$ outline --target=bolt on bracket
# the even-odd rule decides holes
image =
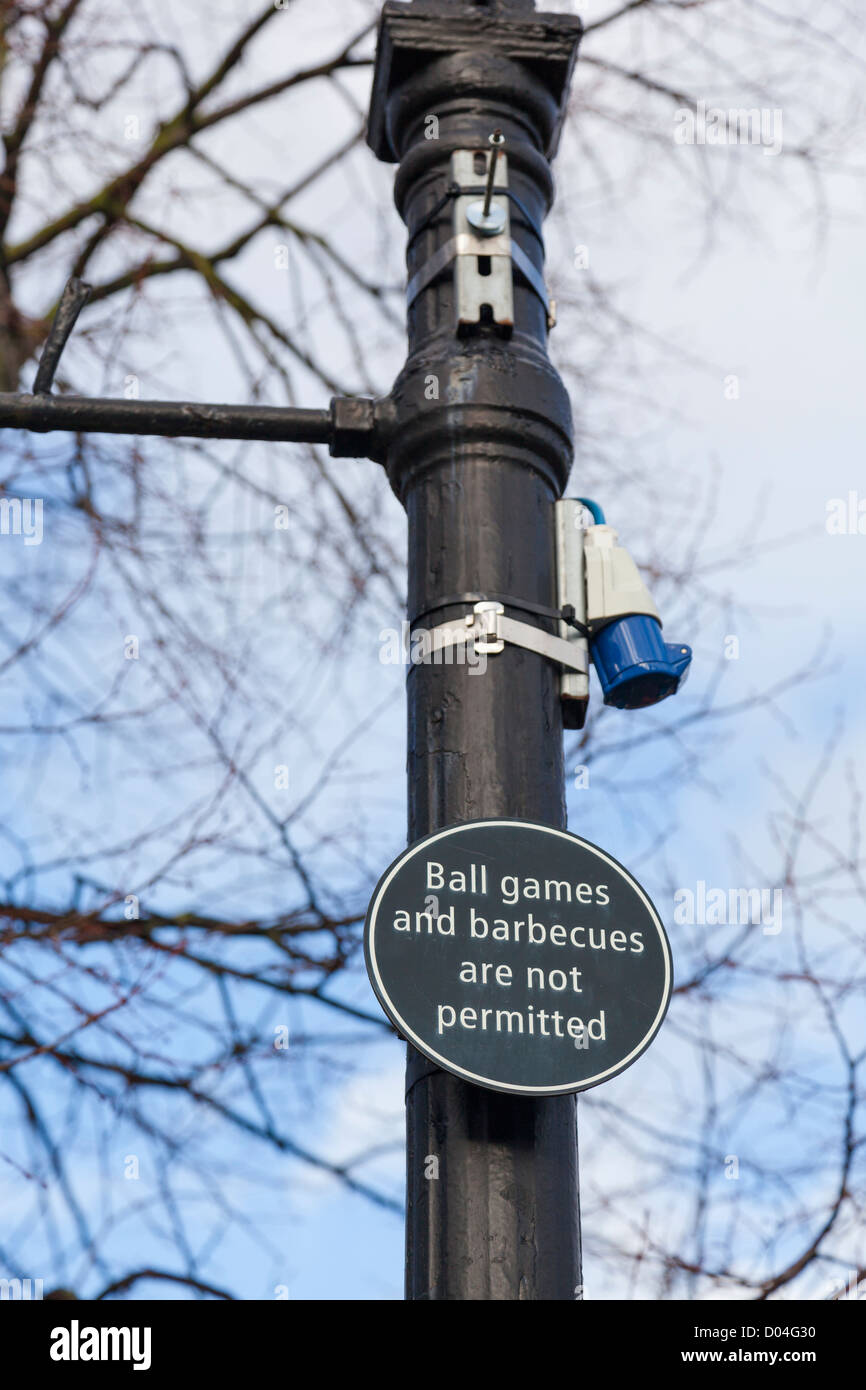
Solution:
[[[511,236],[507,157],[496,144],[490,151],[460,150],[453,152],[450,169],[452,186],[455,191],[453,211],[453,236],[414,274],[407,287],[407,307],[411,307],[420,294],[453,263],[455,296],[455,326],[457,333],[487,321],[510,334],[514,324],[513,274],[515,266],[545,307],[549,329],[556,323],[556,304],[549,296],[542,274]],[[492,173],[495,161],[496,187],[488,185],[486,198],[480,198],[479,179]],[[479,171],[476,160],[485,159],[485,171]]]

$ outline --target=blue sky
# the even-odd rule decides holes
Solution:
[[[700,614],[689,591],[658,590],[669,636],[695,645],[694,668],[684,694],[656,712],[601,715],[588,790],[569,791],[569,828],[602,845],[636,873],[670,923],[674,888],[698,882],[776,886],[781,870],[778,779],[799,792],[833,729],[841,727],[838,754],[815,805],[825,839],[841,843],[849,828],[845,759],[863,767],[863,606],[866,536],[827,534],[827,502],[866,486],[862,465],[862,191],[841,168],[826,180],[830,218],[816,220],[807,181],[756,148],[672,149],[637,178],[629,140],[607,126],[611,198],[580,159],[578,110],[567,123],[558,170],[561,197],[550,228],[548,276],[563,305],[550,351],[569,381],[581,433],[571,492],[593,492],[639,558],[681,565],[708,486],[717,494],[698,554]],[[405,840],[402,671],[378,663],[378,632],[403,616],[381,587],[345,643],[343,671],[309,671],[303,650],[275,634],[270,675],[301,695],[305,714],[321,709],[315,758],[297,728],[286,733],[297,795],[314,786],[320,758],[341,742],[349,718],[392,698],[345,757],[316,810],[310,835],[347,824],[364,836],[360,857],[347,866],[330,846],[331,880],[357,903]],[[262,1215],[279,1252],[268,1257],[237,1233],[212,1254],[212,1271],[247,1297],[269,1297],[282,1282],[296,1298],[395,1299],[402,1297],[402,1223],[289,1158],[249,1153],[234,1139],[216,1145],[215,1162],[250,1162],[231,1187],[244,1211]],[[609,1296],[620,1287],[604,1243],[629,1226],[636,1159],[610,1147],[610,1104],[643,1116],[678,1111],[683,1092],[702,1086],[692,1015],[675,1000],[669,1024],[635,1069],[581,1101],[587,1298]],[[338,1159],[384,1144],[387,1151],[363,1167],[364,1177],[396,1201],[402,1189],[402,1048],[385,1039],[365,1050],[325,1045],[273,1089],[303,1143]],[[328,222],[345,254],[364,264],[384,257],[397,285],[402,274],[403,229],[390,203],[391,175],[362,147],[339,178],[328,178],[300,198],[297,217]],[[92,822],[122,817],[131,831],[195,785],[195,772],[185,768],[130,806],[122,778],[140,773],[108,761],[82,792],[72,759],[42,770],[38,796],[28,767],[11,780],[19,798],[18,824],[51,845],[54,805],[73,789],[79,795],[82,843]],[[244,389],[224,344],[182,327],[165,343],[155,318],[138,348],[143,395],[237,399]],[[226,138],[219,153],[264,181],[289,138],[292,158],[313,162],[344,133],[348,103],[330,94],[312,126],[297,95]],[[786,1097],[760,1115],[736,1118],[734,1074],[727,1078],[717,1143],[741,1153],[746,1187],[750,1160],[778,1166]],[[279,904],[287,888],[281,867],[244,882],[209,859],[175,892],[232,909],[248,901]],[[576,243],[588,246],[593,278],[616,288],[617,306],[654,335],[631,346],[592,338],[593,303],[570,260]],[[805,675],[776,702],[684,728],[681,744],[645,736],[693,713],[720,670],[722,705],[738,705],[800,669]],[[301,55],[330,50],[335,30],[360,28],[367,5],[301,5]],[[354,498],[366,495],[399,551],[404,520],[375,465],[347,463],[341,475]],[[777,1045],[763,1026],[759,973],[721,1013],[757,1056]],[[654,1224],[687,1229],[688,1200],[670,1180],[676,1158],[653,1167]],[[94,673],[109,669],[118,633],[136,614],[89,615],[89,656]],[[377,391],[386,391],[401,362],[402,342],[365,317]],[[785,1045],[804,1077],[832,1076],[832,1049],[819,1029]],[[250,251],[239,268],[248,292],[274,299],[272,248]],[[707,183],[726,204],[729,182],[746,190],[741,213],[736,201],[708,222],[688,162],[703,161]],[[749,941],[756,970],[796,956],[793,911],[780,938]],[[320,303],[310,337],[339,374],[347,351]],[[72,347],[80,388],[120,395],[123,384]],[[687,970],[708,944],[695,927],[671,932],[679,970]],[[307,1004],[291,1015],[294,1034],[350,1029]],[[359,969],[339,986],[343,997],[375,1014],[373,994]],[[673,112],[647,108],[654,140],[672,138]],[[383,200],[382,225],[357,214],[359,190]],[[184,202],[156,194],[163,219],[184,229]],[[755,1183],[754,1226],[773,1225],[773,1206]],[[322,386],[297,374],[298,400],[324,405]],[[248,467],[261,479],[275,466],[264,451],[250,450]],[[271,571],[250,581],[250,613],[274,578]],[[362,107],[369,75],[362,70],[345,83]],[[276,45],[256,58],[265,72],[286,60]],[[287,493],[307,485],[303,464],[285,475]],[[230,201],[215,200],[215,223],[231,226]],[[862,1234],[849,1233],[845,1250],[863,1262]],[[724,660],[725,637],[739,638],[739,659]],[[243,622],[223,635],[227,647],[244,642]],[[580,7],[587,21],[609,11],[596,3]],[[699,776],[684,755],[690,748],[703,754]],[[610,757],[603,750],[625,739],[635,746]],[[312,538],[292,538],[295,563]],[[813,946],[820,924],[812,914],[805,935]],[[739,379],[737,399],[724,393],[731,373]],[[793,139],[800,112],[784,111]],[[252,1018],[262,1003],[242,993]],[[575,87],[591,79],[579,65]],[[579,759],[569,739],[567,767]]]

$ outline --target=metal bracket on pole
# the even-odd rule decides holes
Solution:
[[[584,542],[582,523],[583,504],[578,500],[569,498],[558,501],[555,505],[557,571],[557,591],[559,604],[571,606],[578,624],[570,627],[564,622],[560,624],[560,636],[583,655],[585,660],[584,673],[578,674],[572,671],[564,671],[561,678],[561,692],[564,726],[569,729],[582,729],[585,723],[589,700],[589,679],[588,675],[589,647],[586,634],[586,596]]]
[[[422,292],[453,263],[456,306],[457,331],[488,321],[509,332],[514,324],[513,273],[515,266],[545,307],[549,329],[556,323],[556,304],[550,298],[542,275],[524,251],[511,237],[507,157],[495,147],[489,151],[457,150],[451,158],[451,178],[454,191],[453,236],[414,274],[407,287],[407,306],[411,306]],[[491,177],[495,168],[496,186],[489,185],[486,204],[480,202],[478,183],[483,174],[475,164],[482,158]]]
[[[565,669],[588,675],[588,660],[586,651],[572,642],[550,634],[535,626],[506,617],[501,602],[483,601],[474,605],[473,611],[462,620],[456,619],[439,625],[432,629],[418,629],[412,634],[413,644],[417,635],[424,660],[451,646],[473,643],[477,654],[494,655],[501,653],[507,643],[532,651],[547,658]]]

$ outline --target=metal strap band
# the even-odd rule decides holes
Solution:
[[[408,247],[412,246],[417,238],[432,224],[453,198],[463,196],[483,196],[487,193],[485,184],[462,186],[456,182],[451,184],[442,196],[420,222],[409,237]],[[493,189],[493,195],[507,197],[517,208],[526,222],[528,228],[539,243],[544,246],[542,234],[525,205],[515,192],[507,187],[500,186]]]
[[[460,252],[459,245],[461,238],[452,237],[427,261],[408,283],[406,293],[407,306],[411,306],[420,293],[443,271],[447,268]],[[469,242],[470,238],[464,234],[462,241]]]
[[[426,655],[430,656],[448,647],[473,642],[477,653],[497,654],[503,650],[506,642],[534,652],[569,670],[588,674],[588,656],[582,644],[548,634],[538,627],[506,617],[502,611],[502,605],[490,602],[476,604],[472,614],[466,615],[462,623],[456,619],[432,629],[416,629],[411,638],[423,633],[422,645]]]
[[[549,297],[543,277],[524,251],[517,243],[512,240],[511,247],[512,260],[541,301],[548,315],[552,317],[554,313],[553,301]]]
[[[588,658],[586,652],[565,639],[551,635],[532,625],[519,622],[504,616],[498,616],[497,633],[503,640],[535,652],[570,670],[588,674]]]
[[[513,239],[497,238],[488,243],[479,243],[478,239],[462,232],[448,241],[427,261],[408,283],[406,294],[407,308],[411,306],[417,298],[459,255],[510,256],[514,264],[540,299],[549,316],[553,314],[553,307],[542,276],[523,250]]]
[[[589,629],[577,619],[572,605],[555,608],[511,596],[498,593],[466,592],[458,594],[442,597],[410,616],[409,621],[412,626],[422,618],[440,609],[465,604],[475,605],[480,602],[494,602],[504,606],[561,622],[574,629],[583,637],[589,637]]]

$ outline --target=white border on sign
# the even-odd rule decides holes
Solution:
[[[542,1096],[578,1092],[589,1088],[625,1070],[649,1045],[659,1030],[671,998],[672,988],[672,964],[668,939],[656,909],[642,888],[623,866],[598,847],[574,834],[537,823],[511,818],[466,822],[429,835],[408,848],[394,863],[383,878],[367,913],[365,939],[365,948],[376,994],[385,1011],[407,1039],[427,1058],[441,1064],[444,1069],[469,1081],[500,1092]],[[557,836],[581,845],[605,862],[635,890],[647,909],[659,935],[664,959],[665,971],[663,999],[656,1017],[641,1041],[622,1061],[593,1077],[576,1083],[568,1083],[555,1087],[509,1085],[465,1070],[438,1053],[410,1028],[394,1006],[381,978],[375,951],[375,932],[378,909],[382,898],[395,875],[419,852],[439,840],[468,830],[517,826]]]

